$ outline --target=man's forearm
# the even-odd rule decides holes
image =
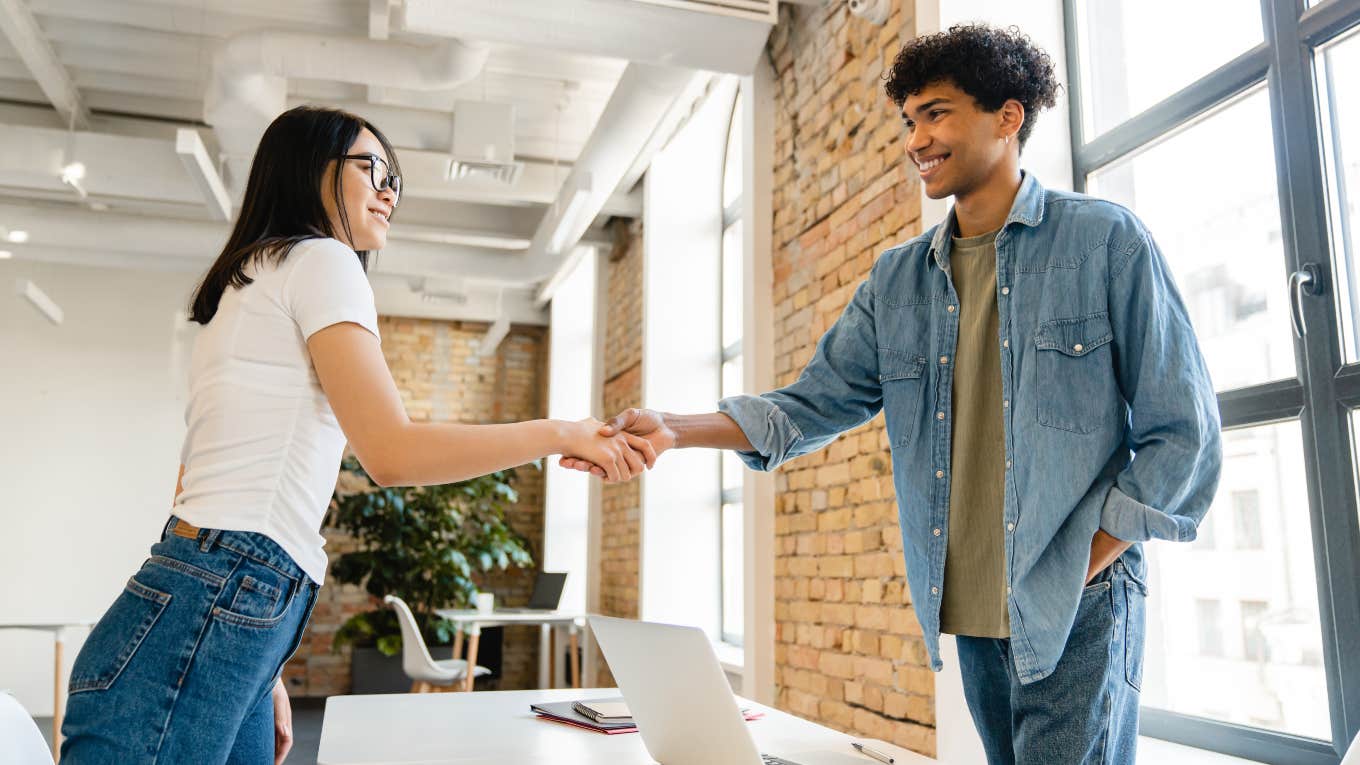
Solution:
[[[719,412],[694,415],[663,414],[665,425],[676,434],[675,448],[689,448],[694,447],[744,451],[752,451],[753,447],[744,432],[730,416]]]

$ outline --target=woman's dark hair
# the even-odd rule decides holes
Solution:
[[[948,31],[917,37],[903,46],[886,77],[885,92],[900,109],[908,96],[916,94],[929,85],[947,81],[973,97],[983,110],[995,113],[1010,98],[1023,104],[1025,117],[1018,136],[1022,149],[1030,134],[1039,111],[1055,106],[1058,86],[1051,58],[1016,27],[1000,29],[982,24],[953,25]]]
[[[306,239],[336,237],[322,202],[320,189],[327,163],[348,152],[364,128],[370,131],[383,146],[392,173],[401,174],[394,150],[383,134],[368,121],[345,111],[300,105],[279,115],[264,132],[253,159],[240,213],[226,244],[194,293],[190,308],[190,320],[205,325],[215,316],[221,297],[228,287],[243,287],[253,281],[244,271],[253,259],[269,257],[281,263],[293,246]],[[343,174],[337,168],[331,190],[346,240],[353,241],[341,191]],[[363,250],[356,255],[366,271],[371,253]]]

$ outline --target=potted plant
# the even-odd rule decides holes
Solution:
[[[400,670],[401,635],[395,612],[380,603],[390,593],[404,599],[413,613],[429,646],[451,643],[455,627],[435,614],[437,608],[469,607],[479,590],[474,580],[475,573],[534,566],[526,541],[507,524],[505,510],[518,500],[515,471],[507,470],[452,484],[422,487],[377,487],[354,458],[349,457],[342,463],[342,479],[333,498],[327,524],[352,535],[359,548],[336,557],[330,574],[341,583],[360,585],[377,600],[380,607],[351,616],[336,632],[333,651],[346,644],[353,645],[354,692],[405,691],[410,685]]]

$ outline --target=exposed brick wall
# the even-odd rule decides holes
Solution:
[[[914,27],[911,5],[895,0],[893,16],[881,27],[851,16],[842,2],[821,7],[786,6],[769,44],[776,71],[773,259],[776,385],[792,383],[812,356],[817,341],[834,322],[880,252],[920,232],[917,176],[905,159],[901,122],[882,92],[882,74]],[[776,475],[776,679],[778,707],[844,731],[887,740],[929,755],[935,754],[934,682],[907,588],[886,437],[881,415],[823,450],[785,465]]]
[[[487,329],[487,324],[388,317],[379,317],[383,351],[407,411],[413,420],[488,423],[525,420],[546,416],[547,331],[543,328],[514,326],[493,358],[475,357],[476,345]],[[321,591],[304,641],[284,672],[291,693],[296,696],[326,696],[350,692],[350,647],[332,653],[333,634],[349,616],[378,606],[360,587],[329,580]],[[519,469],[519,502],[506,513],[511,527],[528,539],[536,563],[541,557],[543,546],[544,493],[542,472],[531,467]],[[538,632],[536,627],[506,628],[502,676],[495,685],[503,690],[537,686]],[[533,571],[511,571],[480,578],[479,586],[496,594],[498,604],[525,606],[532,588]],[[349,535],[326,529],[327,551],[331,559],[356,547]],[[447,656],[447,649],[433,649],[435,656]]]
[[[603,410],[607,418],[624,409],[641,405],[642,313],[642,223],[615,221],[616,245],[607,263],[607,297],[611,318],[605,331]],[[638,617],[640,489],[640,481],[602,485],[599,609],[601,614],[630,618]],[[599,658],[596,685],[610,688],[615,684],[604,661]]]

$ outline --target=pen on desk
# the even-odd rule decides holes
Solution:
[[[851,745],[858,751],[863,754],[881,762],[891,765],[895,762],[894,758],[857,742],[852,742]]]

